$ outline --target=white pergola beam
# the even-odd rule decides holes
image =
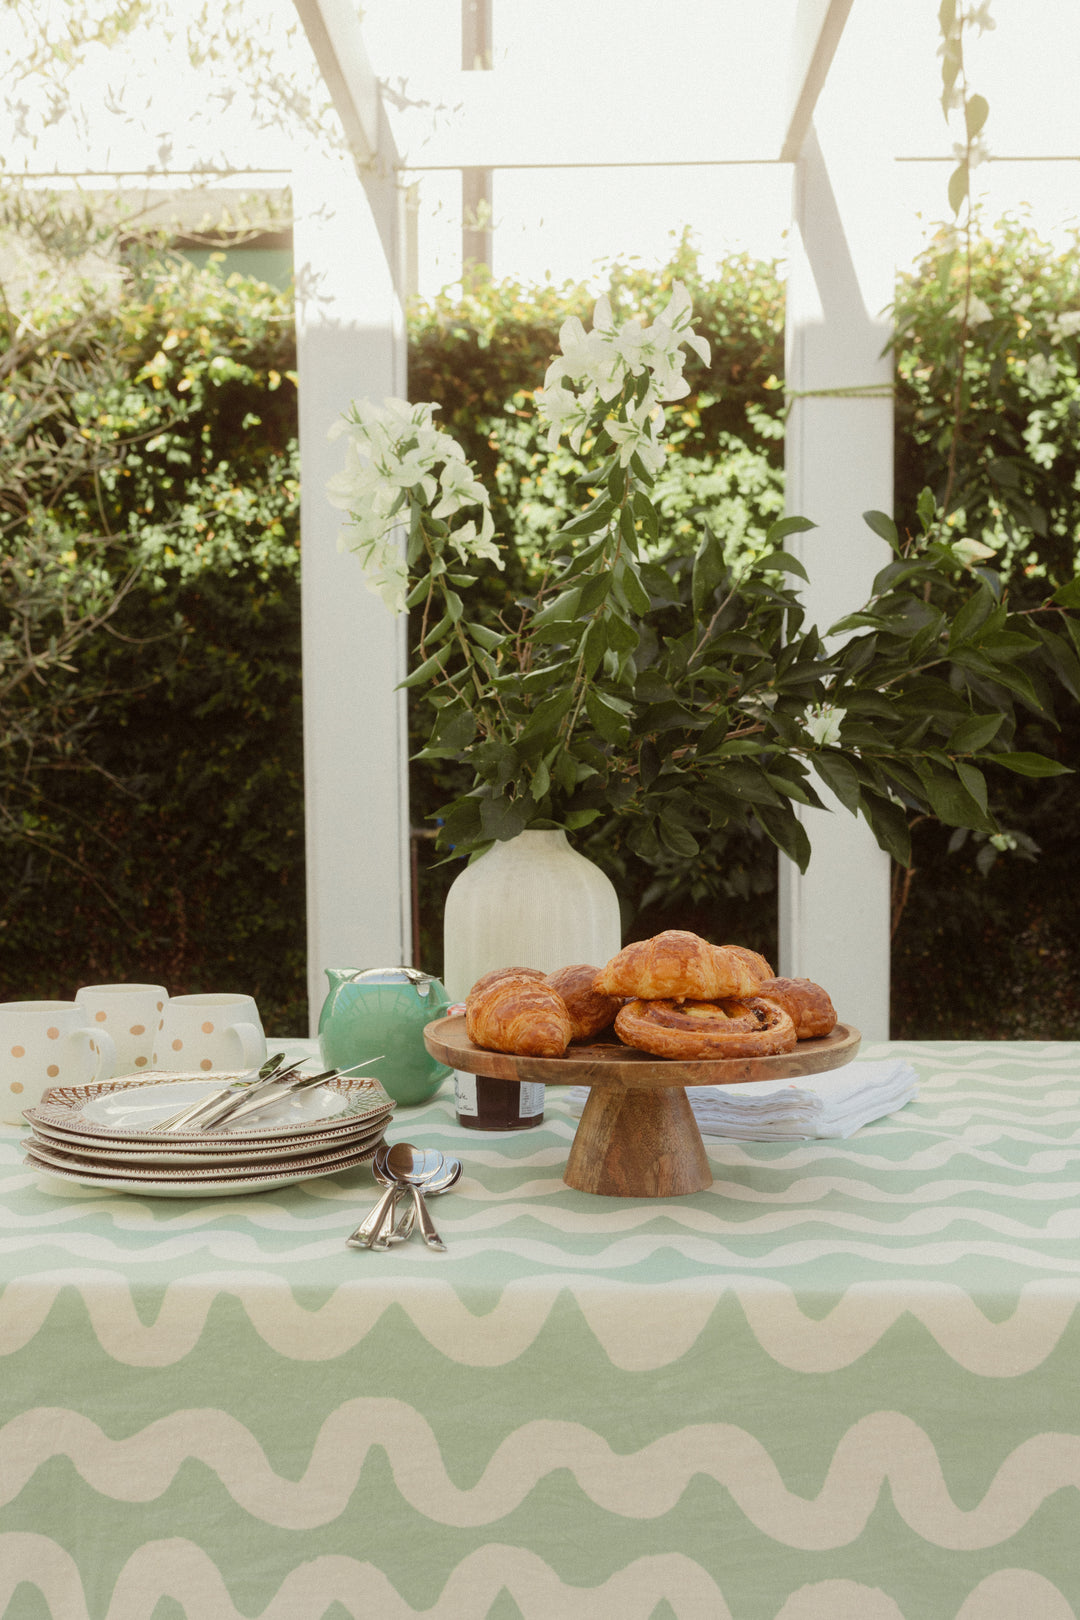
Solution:
[[[814,111],[850,13],[853,0],[799,0],[790,55],[790,70],[786,104],[788,108],[785,131],[779,154],[782,161],[797,162],[812,122]]]
[[[300,411],[302,615],[309,1030],[314,1035],[326,990],[325,969],[409,965],[413,957],[406,700],[399,685],[406,672],[405,629],[365,587],[357,560],[338,551],[341,515],[326,498],[326,482],[343,464],[343,447],[328,441],[328,430],[355,398],[375,400],[406,394],[406,339],[402,298],[408,255],[398,157],[355,11],[348,0],[295,0],[352,153],[314,155],[292,175]]]
[[[895,293],[895,211],[889,179],[893,161],[886,113],[878,88],[849,74],[820,95],[794,165],[793,232],[787,295],[785,374],[792,400],[785,432],[785,497],[788,510],[811,518],[819,528],[791,543],[806,565],[810,583],[802,592],[808,618],[822,630],[868,598],[875,573],[891,553],[863,522],[862,512],[893,510],[892,326],[888,311]],[[822,790],[828,809],[800,812],[814,851],[806,874],[780,859],[780,972],[826,984],[838,1009],[846,1008],[868,1040],[888,1039],[890,962],[890,863],[867,827]],[[887,53],[892,31],[903,26],[889,0],[860,0],[852,23]]]
[[[294,0],[294,4],[354,155],[361,164],[374,162],[383,143],[380,127],[381,92],[364,43],[359,15],[349,0]]]

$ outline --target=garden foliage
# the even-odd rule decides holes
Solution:
[[[213,265],[205,274],[134,244],[107,243],[115,279],[44,299],[28,328],[14,305],[0,309],[4,329],[0,673],[9,693],[0,763],[0,830],[5,896],[0,932],[0,990],[5,995],[68,995],[76,986],[59,976],[77,961],[81,980],[150,976],[178,991],[212,986],[250,989],[277,1031],[304,1027],[304,922],[294,344],[288,299]],[[918,492],[958,492],[957,533],[1004,547],[1012,606],[1040,627],[1050,667],[1032,703],[1017,693],[1018,745],[1076,766],[1080,685],[1068,631],[1039,604],[1075,576],[1077,360],[1080,290],[1075,255],[1056,255],[1015,223],[979,243],[974,289],[990,313],[970,326],[962,434],[952,459],[958,260],[936,244],[900,285],[897,306],[897,520],[901,538],[919,533]],[[997,772],[990,793],[1005,839],[916,820],[911,883],[898,868],[897,1029],[910,1035],[965,1034],[981,1027],[961,980],[940,965],[977,941],[1022,1008],[1034,965],[1055,961],[1057,991],[996,1033],[1062,1035],[1080,1032],[1071,909],[1058,900],[1078,819],[1074,776],[1032,783]],[[775,267],[735,257],[706,275],[684,242],[664,275],[613,265],[609,290],[616,313],[656,313],[676,277],[687,284],[713,363],[687,365],[694,391],[668,414],[677,448],[656,483],[655,501],[692,559],[706,514],[731,560],[761,550],[782,506],[782,283]],[[486,608],[494,623],[543,575],[545,539],[579,508],[577,457],[545,453],[530,402],[567,313],[590,314],[591,290],[478,281],[411,314],[410,397],[440,401],[442,419],[483,473],[510,567],[490,580]],[[775,948],[775,849],[762,831],[718,836],[697,852],[613,850],[602,818],[579,834],[579,846],[606,863],[624,897],[631,932],[678,924]],[[452,760],[413,767],[413,825],[461,789]],[[453,873],[421,835],[423,896],[430,916]],[[437,971],[440,945],[436,928],[423,937],[420,961]]]
[[[4,356],[0,401],[0,572],[3,594],[0,665],[5,700],[0,768],[0,847],[4,879],[0,939],[0,996],[71,996],[78,982],[153,978],[175,991],[233,987],[253,992],[272,1020],[303,1027],[304,899],[299,642],[298,486],[293,322],[290,301],[262,284],[195,270],[138,238],[126,242],[92,220],[17,210],[5,236],[22,244],[40,284],[30,312],[12,297],[0,307]]]

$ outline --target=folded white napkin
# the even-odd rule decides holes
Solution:
[[[725,1086],[687,1088],[687,1095],[702,1134],[761,1141],[798,1138],[846,1138],[868,1123],[897,1111],[918,1095],[917,1073],[905,1060],[890,1059],[870,1062],[854,1062],[835,1070],[794,1080],[763,1080]],[[589,1089],[582,1086],[570,1088],[571,1113],[580,1115]]]

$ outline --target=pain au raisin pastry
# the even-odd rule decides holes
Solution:
[[[471,1041],[483,1049],[528,1056],[557,1057],[563,1055],[571,1039],[571,1020],[561,996],[544,981],[544,976],[534,970],[526,969],[489,973],[478,980],[466,998],[466,1032]]]
[[[798,1044],[793,1018],[777,1003],[762,999],[740,1000],[725,998],[719,1001],[629,1000],[614,1020],[617,1034],[626,1044],[663,1058],[679,1060],[704,1060],[768,1056],[790,1051]]]
[[[545,982],[559,994],[565,1003],[570,1018],[572,1033],[571,1039],[576,1042],[587,1041],[612,1025],[622,1004],[622,998],[608,995],[596,989],[595,982],[599,970],[594,965],[574,964],[547,975]]]
[[[837,1016],[829,995],[822,987],[806,978],[771,977],[758,985],[757,995],[782,1007],[792,1017],[799,1040],[803,1040],[828,1035],[836,1025]]]
[[[675,1000],[716,1001],[732,997],[748,999],[756,994],[761,974],[753,969],[738,950],[715,946],[691,932],[669,929],[653,937],[626,945],[597,975],[596,988],[605,994],[651,1000]]]

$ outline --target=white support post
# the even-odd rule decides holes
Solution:
[[[405,696],[394,688],[405,674],[405,628],[364,585],[358,562],[336,547],[342,516],[326,499],[326,481],[343,465],[343,445],[327,441],[329,427],[355,397],[405,396],[407,351],[399,292],[403,249],[401,196],[392,173],[359,175],[351,159],[314,158],[293,180],[300,416],[304,739],[307,869],[309,1020],[313,1034],[326,989],[323,969],[408,964],[412,955],[407,764],[408,746]]]
[[[881,353],[891,334],[886,310],[895,293],[887,161],[875,148],[869,109],[855,140],[849,127],[831,131],[827,144],[811,125],[795,165],[794,236],[787,301],[787,381],[793,395],[786,436],[786,499],[788,512],[811,518],[819,527],[788,545],[800,555],[812,581],[804,594],[809,619],[823,630],[868,597],[871,581],[890,553],[861,520],[864,510],[892,511],[893,473],[892,358]],[[889,913],[890,863],[861,818],[856,820],[815,780],[830,810],[801,813],[814,852],[805,877],[784,857],[780,863],[780,972],[825,984],[842,1018],[857,1025],[868,1040],[888,1038],[890,945]],[[850,390],[880,389],[880,397],[861,397]]]

